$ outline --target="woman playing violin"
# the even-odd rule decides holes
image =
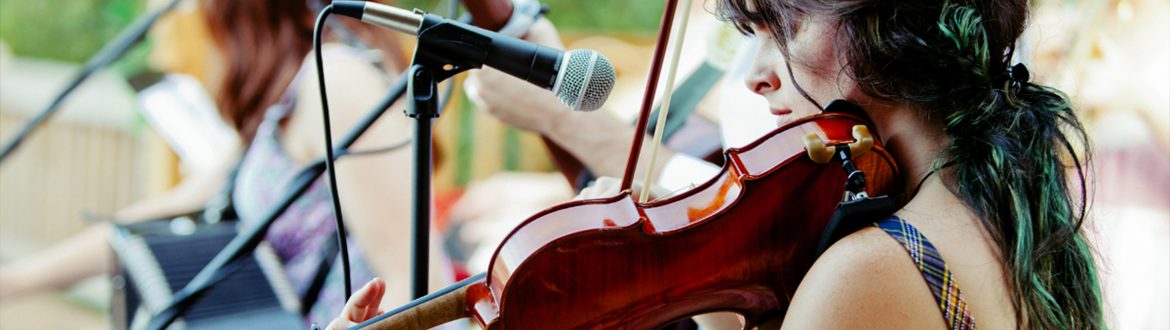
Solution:
[[[818,111],[832,100],[847,99],[864,109],[902,170],[907,202],[894,215],[836,241],[814,264],[798,288],[782,321],[785,328],[810,329],[835,328],[994,328],[1078,329],[1103,327],[1100,293],[1090,249],[1080,231],[1084,213],[1084,131],[1064,95],[1056,90],[1030,82],[1026,68],[1011,62],[1015,43],[1025,26],[1029,6],[1026,0],[966,0],[924,1],[718,0],[719,13],[755,38],[760,48],[746,82],[749,89],[766,98],[774,115]],[[360,308],[376,301],[379,285],[374,283],[355,295],[337,323],[360,321],[373,316],[375,309]]]
[[[784,319],[786,328],[940,328],[1059,328],[1096,328],[1103,327],[1099,289],[1094,264],[1080,228],[1084,215],[1083,191],[1069,186],[1068,182],[1083,183],[1083,162],[1074,140],[1085,140],[1085,133],[1064,95],[1053,89],[1028,82],[1026,68],[1010,63],[1015,43],[1024,28],[1029,6],[1026,0],[962,1],[910,1],[722,0],[719,11],[762,44],[747,86],[767,99],[774,113],[818,106],[835,99],[847,99],[866,109],[904,173],[908,203],[891,218],[845,237],[827,250],[804,278]],[[1078,178],[1066,178],[1067,168]],[[918,267],[909,261],[920,258]]]

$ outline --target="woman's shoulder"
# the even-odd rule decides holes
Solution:
[[[897,241],[881,229],[871,226],[848,235],[835,243],[820,256],[805,276],[792,300],[784,322],[785,328],[938,328],[946,326],[929,288],[908,253]]]
[[[334,91],[333,85],[344,86],[349,85],[353,82],[383,86],[387,84],[387,73],[380,65],[381,52],[373,50],[356,48],[345,44],[337,43],[327,43],[320,46],[321,50],[325,74],[327,79],[327,87]],[[308,89],[315,93],[317,88],[317,77],[315,52],[310,52],[304,59],[302,65],[304,77],[300,79],[299,86],[302,90]]]
[[[344,131],[354,126],[373,110],[389,92],[389,76],[376,62],[377,52],[355,48],[342,44],[322,44],[323,69],[330,112],[330,117],[335,139],[343,135]],[[319,83],[315,54],[310,53],[304,60],[301,76],[296,84],[297,101],[296,109],[287,125],[286,147],[291,153],[300,148],[298,161],[307,161],[325,153],[321,141],[321,128],[323,124]],[[379,131],[398,131],[409,127],[408,123],[392,120],[380,120],[369,135],[377,135]],[[389,129],[379,129],[380,126],[389,126]],[[393,118],[397,116],[385,116]]]
[[[321,45],[323,58],[327,63],[327,70],[329,65],[336,65],[332,62],[360,64],[367,66],[371,66],[371,64],[381,62],[382,54],[383,51],[356,47],[342,43],[330,42]],[[315,55],[311,52],[304,57],[304,65],[311,65],[315,63]]]

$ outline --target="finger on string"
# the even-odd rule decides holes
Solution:
[[[381,313],[379,313],[381,301],[384,296],[386,286],[383,280],[376,278],[371,281],[374,291],[372,301],[366,306],[364,318],[358,321],[363,322]]]
[[[363,322],[366,318],[370,304],[376,306],[380,302],[381,296],[377,287],[380,280],[376,278],[364,286],[354,294],[350,300],[346,305],[343,313],[345,318],[353,322]]]

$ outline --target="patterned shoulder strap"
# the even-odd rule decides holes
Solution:
[[[933,295],[939,306],[950,329],[976,329],[974,321],[969,311],[952,273],[947,266],[934,246],[914,227],[899,217],[893,216],[874,224],[899,242],[906,250],[929,286]]]

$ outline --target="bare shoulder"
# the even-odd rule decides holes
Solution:
[[[866,227],[836,242],[817,260],[801,282],[785,317],[784,329],[864,328],[871,329],[897,328],[902,329],[937,328],[945,327],[945,323],[924,279],[912,262],[906,250],[895,240],[880,229],[873,227]]]
[[[337,44],[327,44],[322,46],[322,54],[324,65],[324,73],[331,110],[337,106],[339,112],[352,112],[349,108],[355,102],[368,103],[372,105],[388,91],[388,82],[384,72],[372,62],[372,57],[377,55],[369,51],[356,49],[348,46]],[[304,60],[303,65],[306,69],[302,74],[297,86],[299,99],[308,99],[319,100],[319,89],[317,69],[314,54],[310,53]],[[320,107],[315,103],[298,102],[298,106],[302,105]],[[361,108],[360,113],[370,109]]]
[[[327,98],[329,105],[331,125],[335,142],[365,117],[389,92],[387,76],[371,62],[369,52],[337,44],[325,44],[322,51]],[[321,136],[323,122],[318,75],[314,54],[310,54],[304,59],[302,75],[296,83],[297,100],[296,109],[286,127],[286,147],[294,157],[303,162],[325,154]],[[399,116],[390,115],[377,121],[373,129],[359,141],[356,147],[361,148],[372,147],[365,140],[395,141],[406,137],[396,133],[409,130],[409,122]],[[379,138],[365,138],[368,134]]]

